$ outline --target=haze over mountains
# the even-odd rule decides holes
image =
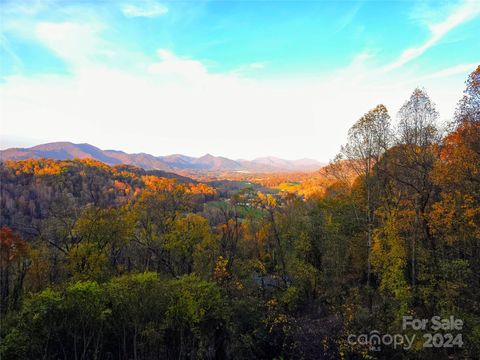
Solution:
[[[0,151],[0,160],[22,160],[30,158],[51,158],[59,160],[78,158],[90,158],[98,160],[110,165],[121,164],[133,165],[148,170],[159,170],[168,171],[183,170],[249,172],[277,172],[300,171],[312,171],[320,169],[324,164],[312,159],[286,160],[274,157],[264,157],[251,160],[234,160],[224,157],[207,154],[198,158],[179,154],[163,156],[155,156],[144,153],[130,154],[116,150],[103,150],[89,144],[76,144],[69,142],[54,142],[40,145],[29,148],[11,148]]]

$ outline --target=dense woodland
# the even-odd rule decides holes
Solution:
[[[451,123],[441,127],[435,105],[423,89],[415,89],[393,121],[383,104],[371,110],[353,125],[337,159],[328,166],[328,180],[318,174],[297,184],[304,191],[258,191],[250,186],[237,191],[221,191],[213,185],[191,182],[184,178],[170,179],[129,166],[111,167],[92,160],[43,160],[7,161],[0,166],[1,186],[1,330],[0,359],[418,359],[477,358],[480,353],[480,65],[467,79],[465,91]],[[426,320],[436,315],[447,318],[452,315],[464,321],[461,347],[425,348],[421,330],[410,350],[383,345],[380,350],[347,341],[349,334],[370,333],[373,329],[383,334],[402,333],[402,317],[407,315]]]

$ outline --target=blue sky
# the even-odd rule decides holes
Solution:
[[[443,119],[448,121],[462,92],[464,80],[480,61],[480,1],[233,1],[10,1],[0,0],[0,92],[2,127],[1,147],[27,146],[50,141],[88,142],[100,147],[157,154],[180,153],[199,155],[207,152],[237,158],[273,155],[289,158],[310,157],[325,161],[333,157],[344,140],[348,128],[364,113],[379,103],[385,103],[393,117],[415,86],[423,86],[437,104]]]

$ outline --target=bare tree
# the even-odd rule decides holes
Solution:
[[[459,101],[455,115],[455,119],[457,123],[467,122],[480,124],[480,64],[469,76],[466,82],[466,87],[463,98]]]
[[[372,242],[372,231],[374,223],[374,218],[373,189],[374,183],[372,180],[375,176],[378,170],[375,166],[389,147],[391,142],[390,117],[386,108],[384,105],[378,105],[363,116],[351,127],[348,133],[348,141],[346,145],[341,147],[341,153],[339,158],[346,160],[346,166],[354,170],[357,176],[361,176],[364,180],[366,195],[366,209],[367,235],[367,286],[370,286],[371,278],[371,262],[370,257]]]
[[[423,215],[428,204],[431,199],[434,187],[429,174],[439,154],[439,145],[441,141],[441,135],[437,123],[439,115],[434,104],[423,89],[416,88],[412,94],[399,111],[395,145],[397,151],[392,172],[392,177],[397,184],[405,189],[406,195],[414,201],[415,219],[411,247],[411,274],[412,288],[416,283],[416,248],[419,238],[430,240],[434,246],[426,219]]]

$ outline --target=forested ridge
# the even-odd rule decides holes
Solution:
[[[299,184],[303,191],[258,191],[248,187],[232,193],[184,178],[170,179],[130,166],[109,166],[94,160],[62,160],[36,159],[3,162],[0,167],[1,190],[0,271],[1,308],[0,359],[421,359],[476,359],[480,353],[480,65],[468,78],[452,122],[443,127],[434,103],[424,89],[415,89],[392,121],[386,106],[378,105],[353,124],[337,158],[325,169],[330,179],[320,179],[321,187],[310,178]],[[425,347],[424,331],[402,328],[404,316],[420,319],[456,317],[464,322],[461,331],[444,333],[461,334],[461,342],[451,347]],[[348,341],[351,334],[369,334],[374,330],[379,333],[417,335],[409,348]]]

